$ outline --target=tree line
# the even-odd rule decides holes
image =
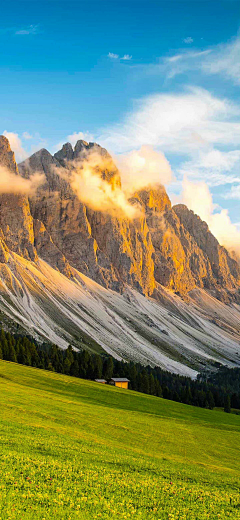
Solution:
[[[70,345],[65,351],[54,345],[45,343],[41,345],[35,343],[31,337],[14,335],[1,329],[0,334],[0,358],[25,365],[91,380],[103,378],[109,380],[113,377],[127,377],[130,381],[129,388],[136,391],[195,406],[212,409],[216,407],[223,407],[226,412],[230,412],[232,408],[240,410],[240,368],[230,369],[221,366],[217,372],[212,373],[208,376],[199,374],[196,380],[165,371],[159,367],[144,367],[139,363],[119,361],[107,355],[92,354],[85,350],[75,351]]]

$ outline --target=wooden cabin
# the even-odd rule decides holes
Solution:
[[[106,384],[108,382],[104,379],[95,379],[95,382],[102,383],[102,384]]]
[[[128,384],[130,381],[126,378],[111,378],[109,384],[113,385],[117,387],[128,389]]]

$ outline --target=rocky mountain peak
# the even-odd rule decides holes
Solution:
[[[18,174],[18,170],[16,162],[14,153],[11,149],[10,144],[7,138],[3,135],[1,135],[0,138],[0,164],[8,169],[12,172],[16,174]]]
[[[74,150],[74,157],[75,159],[79,157],[79,155],[80,155],[87,150],[89,150],[89,148],[91,148],[90,144],[83,140],[78,140],[75,145]]]
[[[171,209],[171,203],[169,198],[163,185],[153,185],[155,186],[150,186],[140,190],[135,193],[133,199],[137,201],[144,207],[145,211],[149,212],[149,210],[155,213],[162,213],[168,209]]]
[[[57,152],[54,154],[54,158],[64,167],[66,161],[70,161],[74,159],[74,151],[72,147],[71,143],[67,142],[68,143],[63,144],[62,149]]]
[[[180,204],[173,206],[173,212],[177,215],[182,227],[184,228],[191,238],[202,252],[205,258],[209,263],[211,270],[208,277],[205,280],[205,286],[209,287],[212,283],[210,279],[215,280],[215,287],[219,288],[224,286],[230,289],[235,289],[239,286],[240,276],[240,270],[238,262],[232,257],[224,247],[220,245],[218,241],[210,231],[206,222],[201,220],[201,218],[183,204]]]
[[[181,204],[173,207],[164,187],[160,185],[150,186],[136,192],[130,202],[141,204],[145,214],[134,220],[121,219],[104,212],[93,210],[81,201],[71,187],[70,177],[61,175],[66,167],[66,173],[73,168],[76,160],[84,167],[84,161],[89,160],[93,169],[115,189],[121,186],[120,174],[109,153],[98,144],[79,140],[73,149],[71,143],[65,143],[60,151],[53,156],[44,148],[19,165],[20,174],[27,177],[35,172],[43,172],[46,177],[46,183],[38,189],[37,194],[30,200],[31,210],[30,219],[34,218],[31,241],[35,243],[39,255],[57,269],[70,273],[72,266],[104,286],[119,290],[127,283],[147,295],[152,295],[158,283],[183,295],[198,286],[207,288],[224,298],[237,298],[240,276],[239,265],[218,242],[209,230],[207,224],[185,206]],[[4,138],[2,142],[4,161],[12,159],[12,167],[17,169],[7,140]],[[10,206],[12,212],[14,205],[8,201],[8,213],[1,212],[5,220],[5,237]],[[19,216],[19,226],[26,226]],[[16,252],[17,241],[21,242],[18,235],[14,247]],[[17,230],[16,222],[13,226]]]
[[[33,220],[31,214],[28,199],[26,195],[15,194],[11,193],[11,187],[9,187],[9,193],[0,194],[0,227],[1,247],[2,253],[1,255],[2,261],[7,262],[8,258],[5,252],[9,250],[19,254],[27,259],[36,260],[37,257],[34,245]],[[4,136],[0,136],[0,166],[3,166],[16,175],[18,175],[18,169],[15,160],[15,156],[11,149],[8,139]]]
[[[20,174],[27,179],[31,175],[37,172],[46,174],[47,179],[53,165],[59,167],[60,167],[60,163],[44,148],[42,148],[24,161],[19,164],[18,166]]]
[[[77,161],[80,171],[82,159],[94,152],[93,168],[114,188],[120,180],[120,175],[111,157],[105,149],[96,144],[79,141],[74,149],[68,142],[53,156],[43,148],[19,165],[19,174],[26,178],[36,172],[45,173],[46,181],[29,200],[27,195],[0,194],[0,311],[14,319],[29,331],[29,323],[33,331],[64,347],[70,343],[82,347],[82,332],[86,333],[116,357],[151,362],[169,368],[182,366],[183,373],[191,363],[198,368],[212,360],[238,364],[239,319],[236,302],[239,303],[240,266],[217,241],[204,222],[184,205],[172,206],[164,186],[152,186],[138,191],[133,198],[144,210],[134,219],[118,217],[118,213],[97,210],[81,201],[81,192],[78,197],[71,184],[71,170]],[[8,140],[3,136],[0,140],[0,163],[18,176],[18,170]],[[109,292],[98,285],[113,289]],[[91,343],[87,343],[85,348],[91,348]],[[223,305],[224,299],[229,305]]]

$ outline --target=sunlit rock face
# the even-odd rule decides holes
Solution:
[[[182,205],[172,206],[163,186],[148,187],[137,192],[127,202],[137,209],[131,219],[120,213],[103,211],[81,201],[81,193],[77,196],[71,184],[71,172],[85,161],[91,151],[96,152],[100,162],[93,167],[109,190],[119,193],[121,189],[120,174],[108,152],[95,144],[78,141],[74,149],[69,142],[53,156],[43,148],[17,167],[7,139],[0,136],[0,164],[13,173],[13,179],[20,175],[27,179],[36,172],[45,174],[45,180],[30,199],[25,195],[0,194],[0,313],[38,339],[45,338],[65,349],[70,343],[77,347],[90,349],[92,340],[115,357],[160,366],[166,369],[195,377],[196,371],[213,366],[218,362],[233,366],[239,366],[239,306],[234,304],[240,301],[239,294],[240,264],[217,241],[202,220]],[[92,339],[83,346],[82,333]]]
[[[107,167],[96,169],[103,179],[110,184],[112,189],[121,186],[120,174],[107,151],[93,143],[88,144],[83,141],[77,141],[74,151],[69,143],[63,146],[62,150],[53,157],[45,150],[41,150],[19,165],[20,172],[25,178],[35,172],[46,173],[46,183],[39,189],[36,197],[31,200],[31,208],[33,217],[43,223],[55,244],[70,264],[88,276],[105,286],[116,290],[121,291],[125,283],[129,284],[148,295],[152,294],[155,287],[154,274],[154,266],[152,257],[153,249],[151,239],[144,215],[132,221],[123,215],[116,217],[104,212],[92,210],[79,200],[64,176],[64,169],[72,168],[72,161],[84,161],[90,151],[104,157],[104,163]],[[37,241],[36,246],[40,255],[39,245]]]
[[[172,207],[164,187],[159,186],[142,190],[135,194],[135,199],[144,207],[147,224],[151,238],[153,247],[154,277],[157,282],[183,295],[198,286],[213,290],[219,298],[228,301],[233,297],[240,298],[237,290],[239,286],[240,272],[238,264],[218,242],[209,230],[207,224],[185,206],[179,205]]]
[[[130,219],[123,215],[115,215],[108,212],[96,210],[81,201],[72,189],[69,176],[74,167],[80,167],[91,156],[99,157],[99,163],[94,166],[96,173],[111,186],[112,191],[121,187],[120,174],[108,152],[95,143],[89,143],[79,140],[74,147],[69,143],[64,144],[61,150],[53,156],[44,148],[19,165],[19,173],[26,178],[36,172],[45,173],[46,181],[38,190],[36,195],[30,199],[31,214],[34,219],[34,242],[38,254],[54,267],[70,277],[72,266],[104,286],[121,292],[126,283],[146,295],[156,294],[156,286],[160,284],[183,296],[196,287],[206,288],[219,298],[228,301],[239,298],[239,281],[240,277],[239,264],[224,248],[220,246],[203,221],[183,205],[172,206],[164,187],[158,185],[137,191],[129,202],[138,206],[141,210],[136,218]],[[12,161],[11,154],[4,161]]]
[[[10,193],[8,194],[4,193],[0,195],[0,226],[1,240],[4,243],[1,256],[2,261],[6,260],[6,254],[2,252],[8,249],[21,255],[30,260],[36,260],[37,256],[34,244],[33,221],[30,210],[29,203],[27,196]],[[9,143],[6,137],[0,135],[0,165],[7,169],[16,176],[18,175],[18,169],[15,160],[14,154],[11,150]]]
[[[88,143],[82,140],[78,140],[73,150],[71,143],[66,143],[63,145],[61,150],[54,154],[54,159],[58,161],[63,167],[71,167],[71,161],[74,163],[78,162],[81,164],[82,161],[87,160],[90,156],[100,158],[98,159],[104,163],[104,167],[96,165],[96,172],[100,173],[101,177],[108,182],[114,187],[121,186],[121,180],[119,172],[110,155],[107,150],[95,143]]]
[[[0,138],[0,165],[7,168],[9,170],[17,175],[18,174],[18,170],[17,165],[15,159],[14,153],[11,149],[8,139],[5,136],[1,135]]]
[[[238,262],[231,256],[225,248],[221,246],[209,230],[207,224],[184,205],[180,205],[173,206],[173,209],[185,230],[194,241],[198,248],[201,250],[206,267],[206,275],[202,277],[205,287],[210,289],[214,288],[217,293],[221,294],[222,290],[227,289],[229,291],[229,296],[231,296],[231,291],[236,289],[239,287],[240,277],[240,270]],[[198,269],[193,265],[192,269],[198,274]]]

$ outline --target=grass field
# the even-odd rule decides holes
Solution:
[[[240,519],[240,500],[239,496],[240,480],[239,468],[240,438],[240,417],[218,411],[209,411],[137,393],[19,365],[12,363],[0,361],[1,429],[0,482],[1,520],[10,519],[26,520],[127,519],[195,520],[216,519]]]

